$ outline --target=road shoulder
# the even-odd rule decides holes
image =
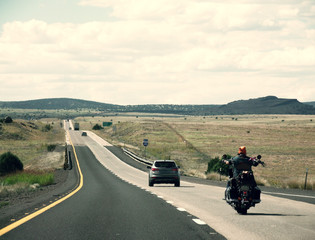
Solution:
[[[42,187],[39,188],[33,191],[25,192],[18,194],[13,194],[3,199],[3,201],[8,201],[9,204],[0,208],[0,229],[44,207],[61,198],[74,190],[78,186],[79,180],[78,174],[75,166],[72,170],[68,170],[60,169],[55,170],[54,180],[54,184]]]

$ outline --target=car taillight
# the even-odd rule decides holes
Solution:
[[[173,168],[172,171],[177,172],[178,172],[178,169],[177,168]]]
[[[159,169],[157,168],[151,168],[152,171],[159,171]]]

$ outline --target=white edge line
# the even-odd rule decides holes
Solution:
[[[280,193],[274,192],[268,192],[262,191],[262,193],[271,194],[279,195],[290,196],[298,197],[307,198],[315,198],[314,196],[301,195],[291,194]]]
[[[192,219],[193,221],[199,225],[206,225],[206,223],[199,219]]]

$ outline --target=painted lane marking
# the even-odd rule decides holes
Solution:
[[[54,207],[60,203],[64,201],[69,198],[75,194],[82,188],[83,184],[83,177],[82,173],[77,156],[74,146],[69,135],[70,142],[72,146],[76,160],[78,168],[80,179],[79,186],[70,193],[64,197],[53,203],[47,206],[44,203],[43,206],[45,206],[45,207],[21,219],[1,229],[0,230],[0,236],[1,236],[12,230],[34,218],[48,210]],[[68,130],[67,133],[69,134]]]
[[[192,219],[193,221],[199,225],[206,225],[206,223],[199,219]]]
[[[273,192],[268,192],[262,191],[262,193],[269,194],[281,195],[288,196],[300,197],[305,198],[314,198],[315,200],[315,196],[300,195],[292,194],[279,193]]]

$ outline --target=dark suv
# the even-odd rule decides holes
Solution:
[[[180,179],[179,166],[177,166],[175,162],[171,160],[155,160],[151,167],[149,165],[148,168],[150,169],[149,176],[149,186],[153,186],[154,184],[163,183],[174,183],[176,187],[180,187]]]

